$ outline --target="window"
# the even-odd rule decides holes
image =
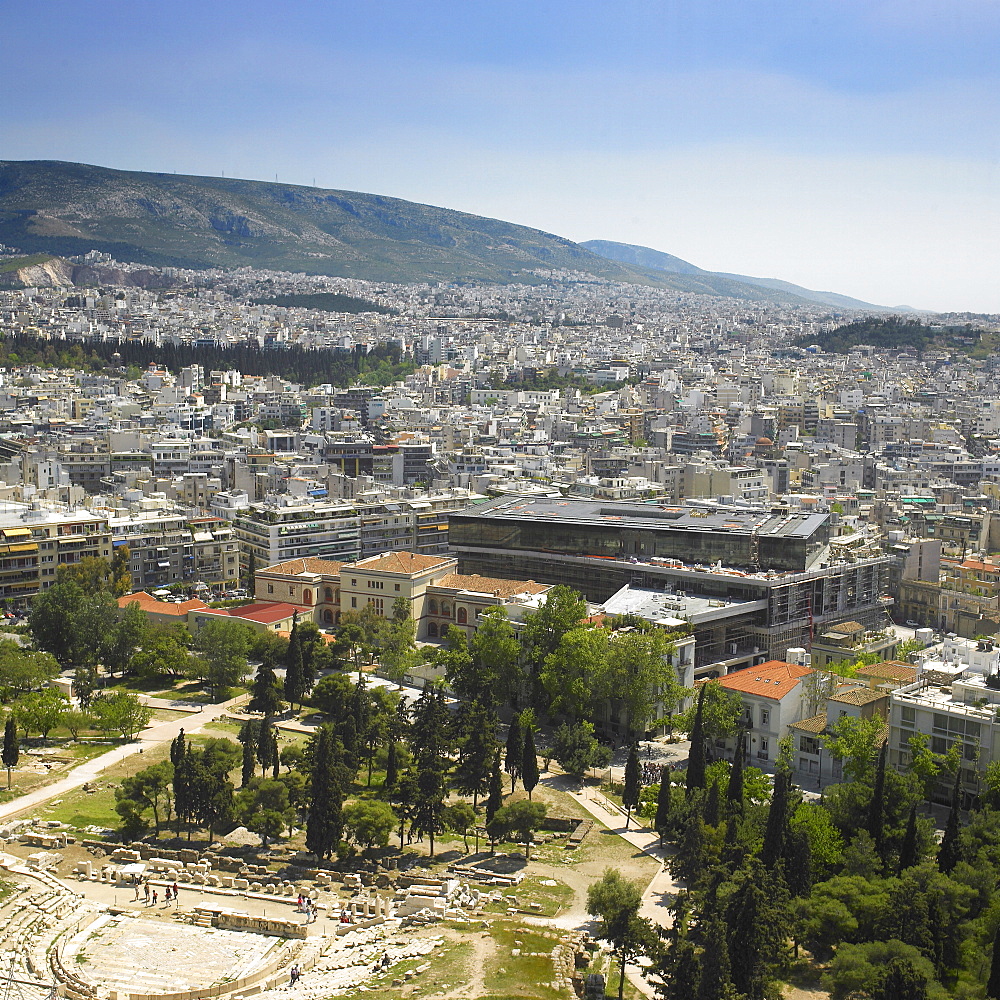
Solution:
[[[306,605],[312,604],[312,591],[309,589],[305,589],[303,592],[302,603]]]
[[[352,595],[351,600],[351,607],[353,608],[357,608],[357,597]]]
[[[441,607],[441,614],[444,616],[451,617],[451,608],[448,602],[442,600]]]
[[[769,753],[769,741],[765,738],[761,738],[759,746],[758,757],[763,759],[768,757]]]
[[[294,585],[289,585],[289,596],[294,596],[295,592],[295,590]]]
[[[764,727],[769,726],[769,721],[770,713],[769,709],[760,709],[760,718],[761,726]]]
[[[438,635],[438,628],[437,623],[432,621],[428,624],[427,629],[427,634],[429,638],[436,638]]]
[[[915,708],[905,706],[901,708],[901,723],[906,725],[913,726],[915,723]]]
[[[458,624],[462,625],[467,623],[467,612],[465,608],[459,608],[457,612],[457,620]]]
[[[327,602],[333,602],[333,589],[330,587],[324,587],[324,600]]]
[[[333,612],[329,609],[325,609],[323,612],[323,620],[325,624],[333,624]]]
[[[400,590],[400,585],[401,584],[398,583],[394,584],[394,591],[399,592]]]
[[[428,610],[429,614],[434,615],[438,615],[438,603],[435,599],[431,598],[428,603]]]
[[[274,588],[273,584],[268,584],[267,587],[267,593],[272,594],[274,593]]]

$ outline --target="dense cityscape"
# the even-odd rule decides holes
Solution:
[[[996,827],[1000,817],[1000,417],[994,316],[878,313],[686,293],[561,270],[526,270],[522,285],[372,282],[246,268],[202,271],[128,264],[98,252],[40,263],[7,253],[21,286],[0,290],[0,597],[7,621],[0,651],[7,789],[0,797],[7,978],[23,995],[185,1000],[203,996],[508,996],[809,997],[995,997]],[[66,267],[101,269],[97,284],[66,285]]]

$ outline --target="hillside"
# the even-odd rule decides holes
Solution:
[[[579,244],[595,253],[621,263],[650,270],[695,277],[706,284],[713,283],[720,289],[736,285],[742,288],[749,287],[764,290],[757,295],[784,295],[787,300],[806,301],[842,309],[883,311],[887,308],[833,292],[817,291],[778,279],[760,278],[732,273],[707,271],[668,253],[641,246],[601,240],[589,240]],[[907,307],[899,307],[894,311],[907,311]]]
[[[528,272],[541,268],[575,271],[609,280],[634,282],[685,292],[797,304],[803,300],[783,290],[761,289],[696,269],[683,273],[612,260],[564,238],[515,224],[378,195],[236,179],[122,171],[82,164],[48,161],[0,161],[0,241],[27,254],[77,255],[96,248],[124,262],[195,268],[252,266],[380,281],[465,281],[502,282],[539,280]]]
[[[817,345],[828,353],[846,353],[860,345],[873,346],[881,351],[923,351],[930,348],[949,350],[960,350],[971,353],[985,350],[984,344],[993,347],[993,335],[971,324],[962,326],[928,325],[916,319],[889,316],[885,317],[869,317],[842,325],[834,329],[804,337],[795,342],[798,347]]]

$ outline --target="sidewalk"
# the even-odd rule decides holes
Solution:
[[[49,800],[71,791],[96,778],[102,771],[134,755],[142,753],[147,746],[155,746],[174,739],[183,728],[186,734],[199,733],[205,724],[228,713],[244,695],[221,704],[205,706],[202,711],[192,713],[184,718],[153,724],[140,733],[136,741],[119,746],[74,768],[62,779],[0,805],[0,820],[28,811]]]

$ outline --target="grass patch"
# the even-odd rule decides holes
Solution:
[[[553,1000],[561,996],[561,992],[552,988],[551,983],[554,977],[554,969],[550,954],[556,942],[534,931],[519,927],[495,926],[490,930],[497,949],[487,961],[484,978],[485,989],[498,997],[528,997],[540,1000]],[[513,956],[512,951],[520,949],[520,954]]]
[[[20,257],[4,261],[0,261],[0,273],[9,273],[24,268],[42,264],[55,258],[49,254],[42,253],[33,255]]]
[[[7,791],[5,779],[0,785],[0,803],[10,802],[24,795],[42,788],[64,778],[71,769],[81,763],[99,756],[114,748],[118,744],[108,741],[79,741],[62,745],[54,744],[50,741],[47,747],[58,751],[50,757],[33,755],[29,758],[22,754],[20,766],[12,770],[12,788]],[[26,770],[23,766],[27,759],[42,762],[48,762],[53,765],[48,772]],[[0,773],[0,777],[6,779],[5,768]]]
[[[393,965],[385,972],[369,979],[364,996],[370,1000],[397,1000],[411,992],[440,992],[446,983],[449,990],[463,986],[470,982],[473,951],[472,942],[447,940],[443,945],[424,956],[404,960]],[[391,987],[392,980],[404,977],[404,973],[426,963],[430,963],[431,967],[428,971],[411,979],[404,987]]]

